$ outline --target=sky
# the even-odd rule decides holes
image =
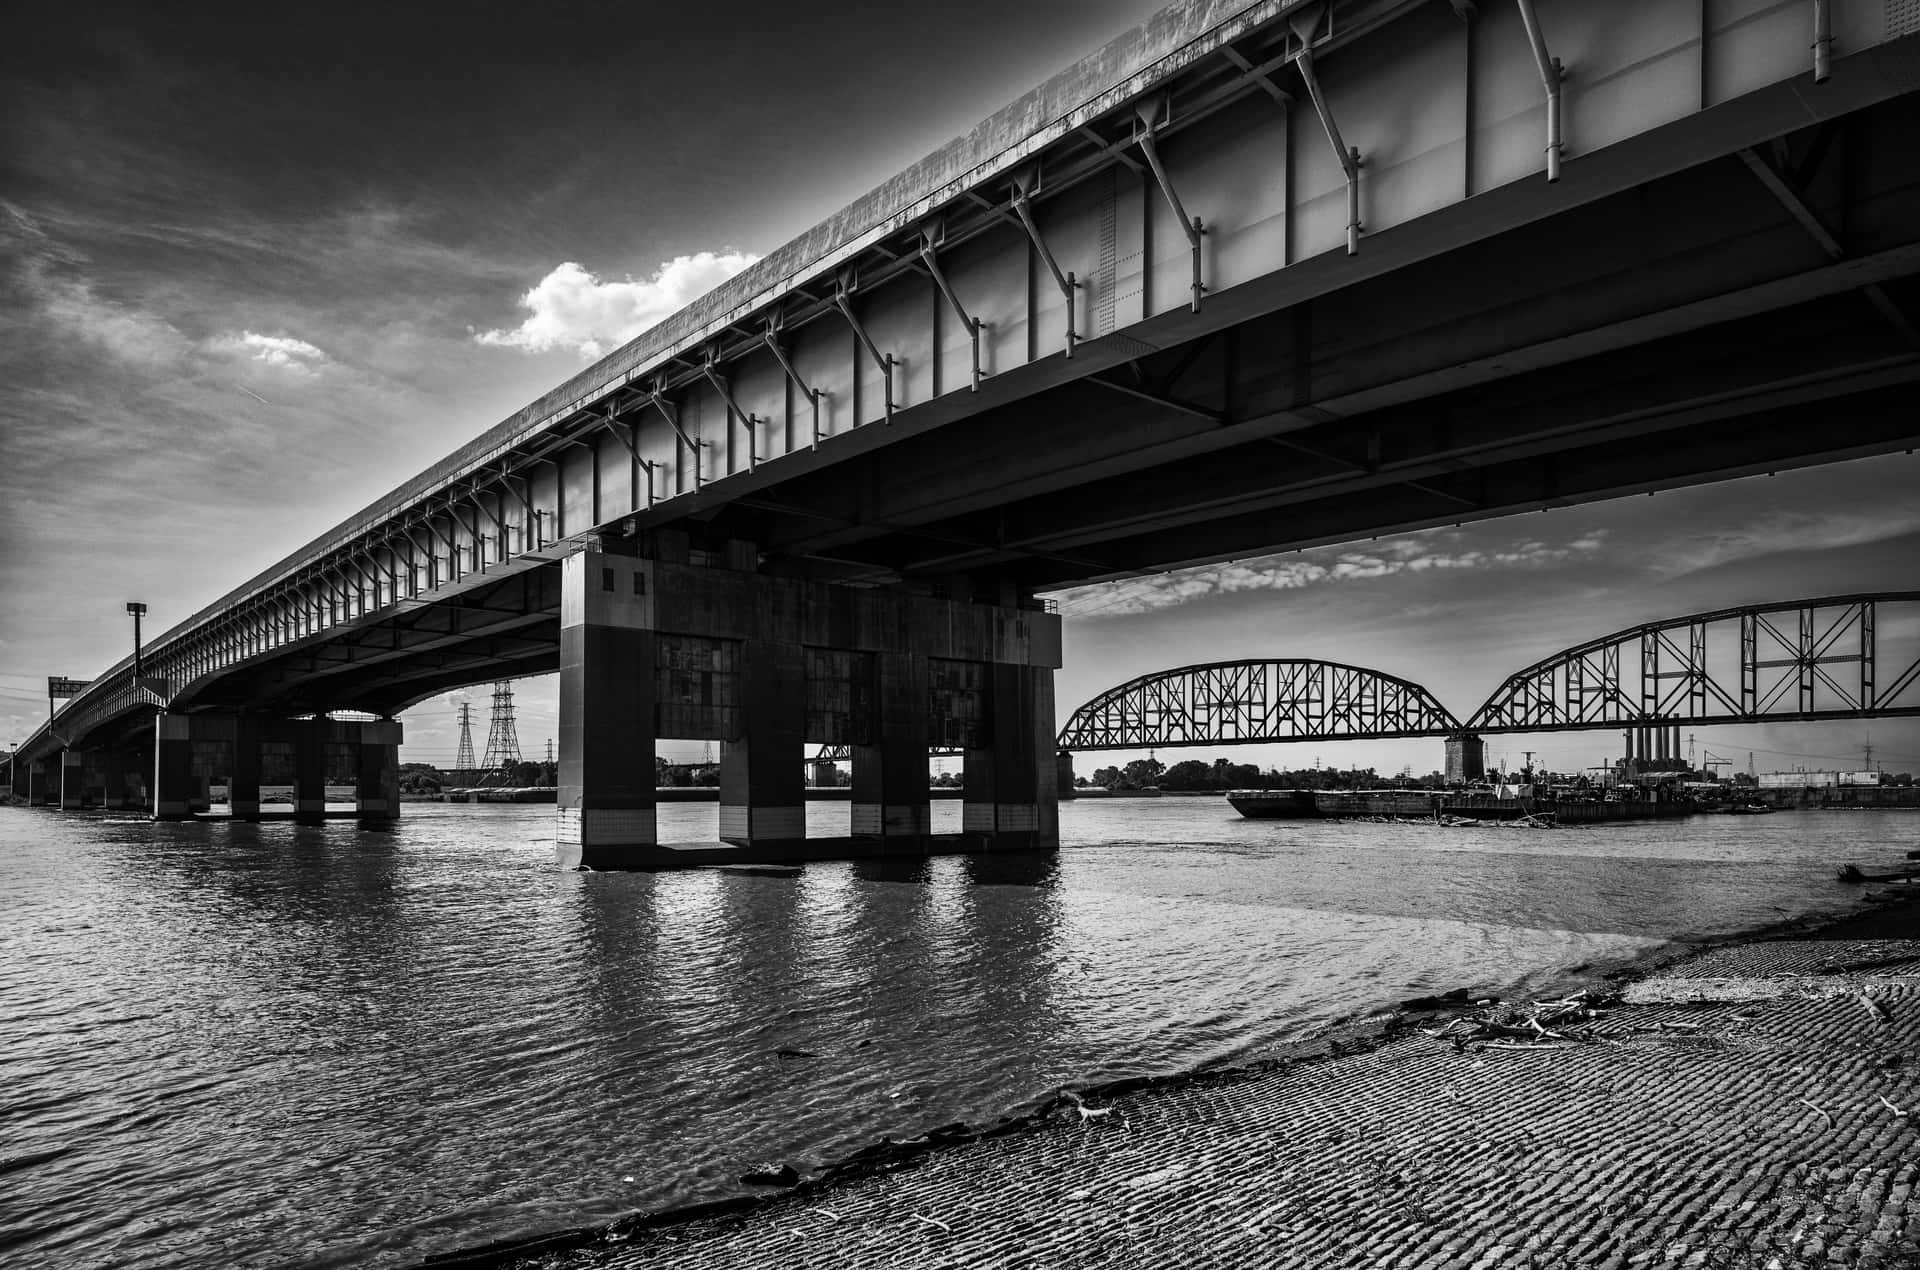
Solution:
[[[0,743],[22,739],[44,716],[46,675],[93,676],[129,651],[125,600],[148,602],[150,632],[186,617],[650,325],[1152,12],[1157,0],[727,6],[725,22],[692,5],[578,3],[355,6],[117,5],[78,0],[13,18],[0,58]],[[1069,663],[1057,678],[1060,713],[1129,676],[1198,658],[1325,655],[1415,678],[1464,715],[1511,669],[1611,628],[1723,605],[1914,585],[1920,533],[1920,461],[1897,456],[1063,593]],[[1863,728],[1718,728],[1722,745],[1778,751],[1781,767],[1858,755]],[[472,702],[485,745],[486,686],[410,711],[406,758],[450,762],[457,700]],[[517,684],[521,749],[536,758],[556,732],[553,680]],[[1438,763],[1437,743],[1322,748],[1312,758],[1426,770]],[[1871,739],[1891,768],[1920,770],[1920,726],[1878,722]],[[1598,759],[1605,733],[1542,740],[1549,754]],[[1234,758],[1303,765],[1310,746],[1247,748]]]

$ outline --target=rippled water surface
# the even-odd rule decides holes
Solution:
[[[1547,988],[1581,966],[1642,954],[1660,943],[1857,906],[1860,891],[1830,881],[1837,862],[1881,865],[1920,845],[1920,815],[1810,812],[1556,832],[1242,821],[1219,801],[1173,798],[1068,804],[1060,854],[649,875],[564,873],[551,863],[550,808],[411,805],[399,829],[187,824],[0,807],[0,1261],[24,1266],[405,1265],[434,1252],[732,1192],[737,1174],[765,1160],[818,1166],[877,1137],[1004,1115],[1060,1086],[1244,1058],[1331,1021],[1406,997],[1466,985],[1491,991]],[[714,807],[663,806],[668,836],[711,837]],[[818,832],[844,831],[845,804],[813,804]]]

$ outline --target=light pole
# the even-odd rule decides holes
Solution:
[[[143,675],[142,656],[141,619],[147,610],[146,604],[139,602],[127,602],[126,612],[134,618],[134,663],[133,672],[136,683]]]

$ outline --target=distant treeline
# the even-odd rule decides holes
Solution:
[[[1421,777],[1381,776],[1374,768],[1350,769],[1315,768],[1262,770],[1256,764],[1238,763],[1222,758],[1209,763],[1201,760],[1186,760],[1167,766],[1154,759],[1133,760],[1123,767],[1107,766],[1076,780],[1076,784],[1123,790],[1155,787],[1169,791],[1289,788],[1341,789],[1346,788],[1445,788],[1445,777],[1437,771]]]

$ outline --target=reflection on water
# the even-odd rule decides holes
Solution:
[[[407,1264],[430,1252],[732,1192],[738,1175],[762,1161],[820,1165],[880,1136],[1005,1115],[1061,1086],[1245,1058],[1338,1017],[1451,986],[1521,990],[1550,986],[1574,967],[1859,900],[1829,878],[1841,859],[1883,860],[1920,844],[1920,817],[1868,813],[1710,819],[1565,832],[1241,821],[1214,800],[1162,799],[1064,808],[1066,851],[634,875],[560,873],[551,863],[548,808],[417,805],[393,832],[284,824],[155,825],[126,817],[0,810],[0,1250],[18,1264],[111,1266]],[[701,837],[711,806],[663,806],[663,833]],[[814,804],[815,832],[833,832],[844,805]]]

